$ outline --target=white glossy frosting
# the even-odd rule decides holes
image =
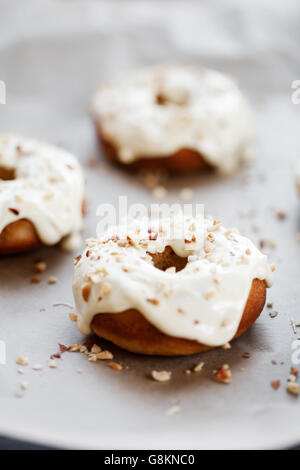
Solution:
[[[120,161],[129,163],[140,158],[167,156],[183,148],[189,148],[200,152],[207,162],[225,174],[235,170],[242,160],[248,159],[251,155],[251,149],[253,142],[253,118],[247,103],[236,84],[229,78],[218,72],[198,67],[173,65],[155,67],[138,71],[118,80],[111,81],[99,88],[91,101],[91,111],[102,135],[116,147]],[[164,105],[157,104],[157,96],[161,96],[165,101]]]
[[[215,346],[224,344],[232,339],[236,332],[243,314],[244,309],[254,279],[266,280],[267,286],[272,285],[272,270],[267,261],[267,257],[258,250],[249,239],[241,236],[234,230],[227,230],[218,222],[206,217],[204,220],[186,219],[190,231],[188,236],[181,239],[173,239],[166,234],[166,228],[171,219],[162,220],[158,228],[154,232],[148,220],[134,221],[123,227],[125,231],[125,241],[116,237],[116,229],[112,228],[97,239],[87,240],[85,250],[81,257],[75,260],[75,270],[73,290],[78,317],[78,326],[81,332],[87,335],[90,331],[90,323],[95,315],[101,313],[117,313],[134,307],[151,323],[168,335],[195,340],[208,345]],[[173,270],[163,271],[155,267],[149,253],[163,252],[166,246],[171,246],[177,255],[188,257],[188,262],[184,269],[177,272]],[[175,218],[170,222],[175,225],[181,222]]]
[[[19,136],[10,135],[8,136],[0,136],[0,167],[14,172],[15,179],[5,181],[0,179],[0,234],[7,225],[20,219],[27,219],[32,222],[41,241],[47,245],[54,245],[68,235],[74,241],[82,226],[82,205],[84,193],[84,177],[80,166],[76,158],[68,152],[60,148]],[[63,240],[67,246],[67,239]],[[78,236],[76,245],[78,248]]]

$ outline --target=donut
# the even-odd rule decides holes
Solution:
[[[20,136],[12,135],[0,136],[0,255],[5,255],[29,251],[43,245],[54,245],[60,242],[65,249],[78,248],[80,241],[79,233],[82,227],[82,210],[84,186],[84,180],[81,168],[76,158],[71,154],[60,148]]]
[[[90,110],[103,151],[107,158],[127,168],[135,170],[157,170],[162,169],[177,173],[197,171],[213,168],[224,174],[231,174],[243,160],[249,159],[254,139],[254,129],[252,115],[246,100],[237,86],[231,79],[216,71],[194,66],[174,65],[162,65],[135,71],[122,78],[113,80],[102,85],[92,98]]]
[[[176,217],[172,216],[155,220],[150,219],[130,220],[119,226],[111,227],[96,239],[88,239],[83,254],[74,260],[75,268],[73,287],[76,310],[77,326],[84,335],[92,332],[122,348],[136,353],[152,355],[189,355],[225,344],[246,331],[259,316],[264,306],[266,298],[266,288],[272,286],[274,266],[268,264],[267,257],[258,250],[250,240],[242,236],[234,229],[228,230],[211,217]]]

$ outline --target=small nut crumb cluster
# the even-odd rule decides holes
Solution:
[[[217,382],[227,384],[231,383],[232,379],[232,375],[228,364],[223,364],[218,370],[214,371],[214,378]]]

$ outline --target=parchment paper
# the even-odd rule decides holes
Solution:
[[[300,2],[248,1],[112,1],[28,1],[2,0],[0,6],[0,79],[5,81],[7,88],[6,105],[0,105],[1,132],[17,132],[65,146],[79,157],[85,167],[87,182],[88,213],[84,236],[94,236],[96,226],[96,207],[101,202],[117,203],[118,195],[128,195],[129,202],[152,202],[152,195],[137,177],[100,163],[92,167],[86,163],[98,153],[93,129],[86,110],[90,95],[102,80],[134,67],[169,61],[193,62],[219,69],[235,77],[251,101],[257,120],[259,145],[255,164],[226,179],[213,175],[198,175],[167,181],[167,201],[178,201],[178,191],[186,186],[194,190],[194,202],[205,203],[206,213],[212,213],[228,226],[235,226],[258,243],[262,240],[276,241],[277,248],[265,247],[277,267],[276,283],[268,295],[279,315],[271,319],[267,307],[253,327],[227,350],[219,349],[193,357],[172,359],[140,357],[109,346],[124,369],[117,374],[103,362],[89,363],[84,355],[64,353],[55,370],[48,367],[49,356],[58,350],[58,342],[67,345],[84,340],[68,317],[68,307],[52,307],[57,302],[73,303],[71,285],[73,272],[72,257],[56,248],[44,249],[36,253],[0,260],[0,340],[5,341],[7,349],[7,365],[0,365],[0,433],[63,447],[82,448],[276,448],[298,443],[300,438],[300,399],[287,394],[285,384],[291,363],[292,343],[297,337],[289,321],[300,322],[299,300],[300,246],[296,241],[299,224],[299,203],[294,184],[294,166],[299,154],[299,129],[300,107],[291,102],[291,82],[300,78],[299,31]],[[234,377],[231,385],[222,385],[212,381],[212,371],[224,363],[229,363]],[[36,257],[44,258],[48,266],[40,284],[30,284]],[[173,370],[172,381],[163,384],[156,383],[148,377],[153,369]],[[27,356],[31,362],[22,375],[17,373],[16,357]],[[186,375],[182,372],[200,360],[206,362],[202,373]],[[281,379],[281,386],[276,392],[270,387],[270,380]],[[19,399],[20,382],[28,381],[28,388]],[[275,214],[280,209],[287,214],[286,220],[279,220]],[[58,278],[57,285],[47,285],[50,275]],[[44,366],[40,372],[30,368],[38,362]],[[165,413],[175,404],[178,414]],[[242,357],[245,351],[252,355],[247,359]]]

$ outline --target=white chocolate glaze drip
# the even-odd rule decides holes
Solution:
[[[111,81],[99,88],[91,101],[91,111],[103,137],[114,145],[118,153],[118,158],[125,164],[141,158],[167,156],[183,148],[196,150],[214,167],[224,174],[233,172],[242,161],[250,158],[253,144],[253,118],[245,98],[232,80],[218,72],[198,67],[169,65],[140,70],[119,80]],[[158,104],[157,100],[163,101],[164,104]]]
[[[82,227],[82,204],[84,192],[84,178],[80,165],[74,156],[63,149],[22,137],[12,135],[8,136],[0,136],[0,168],[14,172],[15,179],[5,181],[0,179],[0,233],[9,224],[21,219],[28,219],[34,226],[41,241],[47,245],[54,245],[64,237],[78,234]]]
[[[125,242],[115,236],[116,230],[112,229],[102,235],[100,239],[87,240],[85,250],[81,257],[75,260],[75,270],[73,290],[78,316],[78,326],[81,332],[87,335],[90,331],[90,324],[94,316],[99,313],[117,313],[132,308],[136,309],[151,323],[168,335],[195,340],[207,345],[216,346],[224,344],[232,339],[237,331],[254,278],[266,281],[267,287],[272,285],[272,270],[267,261],[267,257],[258,250],[250,240],[241,236],[236,230],[226,230],[220,223],[209,218],[205,218],[200,229],[197,219],[188,219],[192,231],[188,239],[174,240],[165,236],[165,228],[169,220],[162,221],[158,231],[154,234],[147,220],[131,221],[127,231],[128,237]],[[155,267],[149,253],[162,253],[167,246],[171,246],[176,254],[189,258],[186,266],[180,271],[169,270],[163,271]]]

